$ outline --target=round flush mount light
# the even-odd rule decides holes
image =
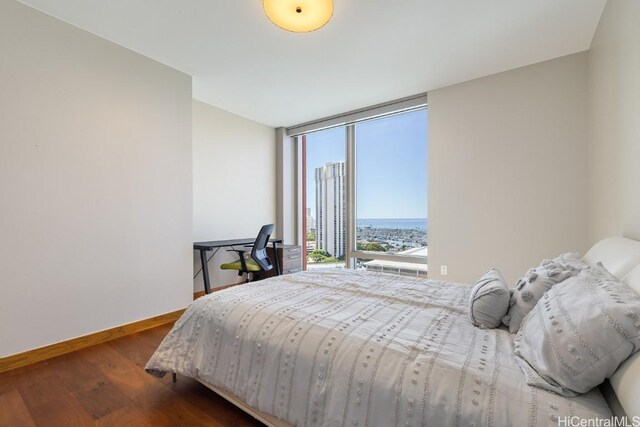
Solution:
[[[333,4],[333,0],[264,0],[263,3],[264,10],[267,16],[275,25],[288,31],[297,32],[310,32],[318,29],[325,25],[332,17],[334,8]]]

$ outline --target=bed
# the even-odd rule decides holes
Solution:
[[[193,377],[269,426],[395,426],[556,425],[562,417],[608,418],[620,410],[609,402],[618,401],[628,416],[640,416],[640,359],[637,354],[626,361],[612,378],[606,401],[599,388],[575,397],[565,397],[527,385],[513,354],[513,336],[505,329],[479,329],[470,323],[468,313],[469,285],[363,271],[343,270],[324,270],[282,276],[220,291],[194,301],[161,344],[148,363],[146,370],[156,375],[172,372]],[[617,277],[622,277],[638,293],[640,288],[640,243],[624,238],[610,238],[595,245],[584,258],[590,264],[600,261]]]

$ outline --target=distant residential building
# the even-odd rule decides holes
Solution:
[[[331,256],[338,258],[345,255],[346,227],[345,172],[345,162],[334,162],[315,169],[316,193],[316,248],[326,250]]]
[[[404,251],[398,253],[398,255],[402,255],[421,256],[425,257],[425,263],[423,264],[410,263],[402,261],[400,256],[397,261],[383,260],[374,260],[365,262],[360,264],[361,268],[372,271],[389,272],[399,274],[421,276],[428,276],[428,270],[427,260],[428,254],[428,247],[424,247],[414,248]]]
[[[307,232],[316,228],[315,219],[313,215],[312,216],[311,208],[307,208],[306,211]]]
[[[316,249],[316,241],[307,241],[306,246],[306,250],[308,254],[312,252]]]

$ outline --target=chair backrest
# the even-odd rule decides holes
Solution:
[[[274,230],[274,224],[269,224],[262,226],[255,241],[251,252],[251,256],[260,266],[264,271],[268,271],[272,269],[273,265],[267,255],[266,246],[268,245],[269,239]]]

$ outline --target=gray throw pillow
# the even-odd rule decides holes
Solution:
[[[565,253],[551,260],[545,260],[537,267],[529,270],[526,275],[519,279],[511,293],[508,312],[502,321],[508,327],[511,333],[516,333],[519,329],[523,318],[531,311],[543,294],[549,290],[555,285],[562,282],[570,277],[574,276],[584,269],[588,268],[588,265],[579,259],[577,254],[571,253]]]
[[[631,288],[620,282],[599,263],[592,269],[586,270],[551,289],[525,318],[523,324],[514,341],[516,360],[524,373],[528,384],[567,396],[587,392],[615,373],[619,365],[640,348],[640,298]]]
[[[502,318],[507,311],[510,297],[509,288],[502,274],[496,269],[492,269],[485,273],[482,277],[475,285],[471,291],[469,307],[469,314],[472,324],[483,329],[489,329],[499,327]]]

